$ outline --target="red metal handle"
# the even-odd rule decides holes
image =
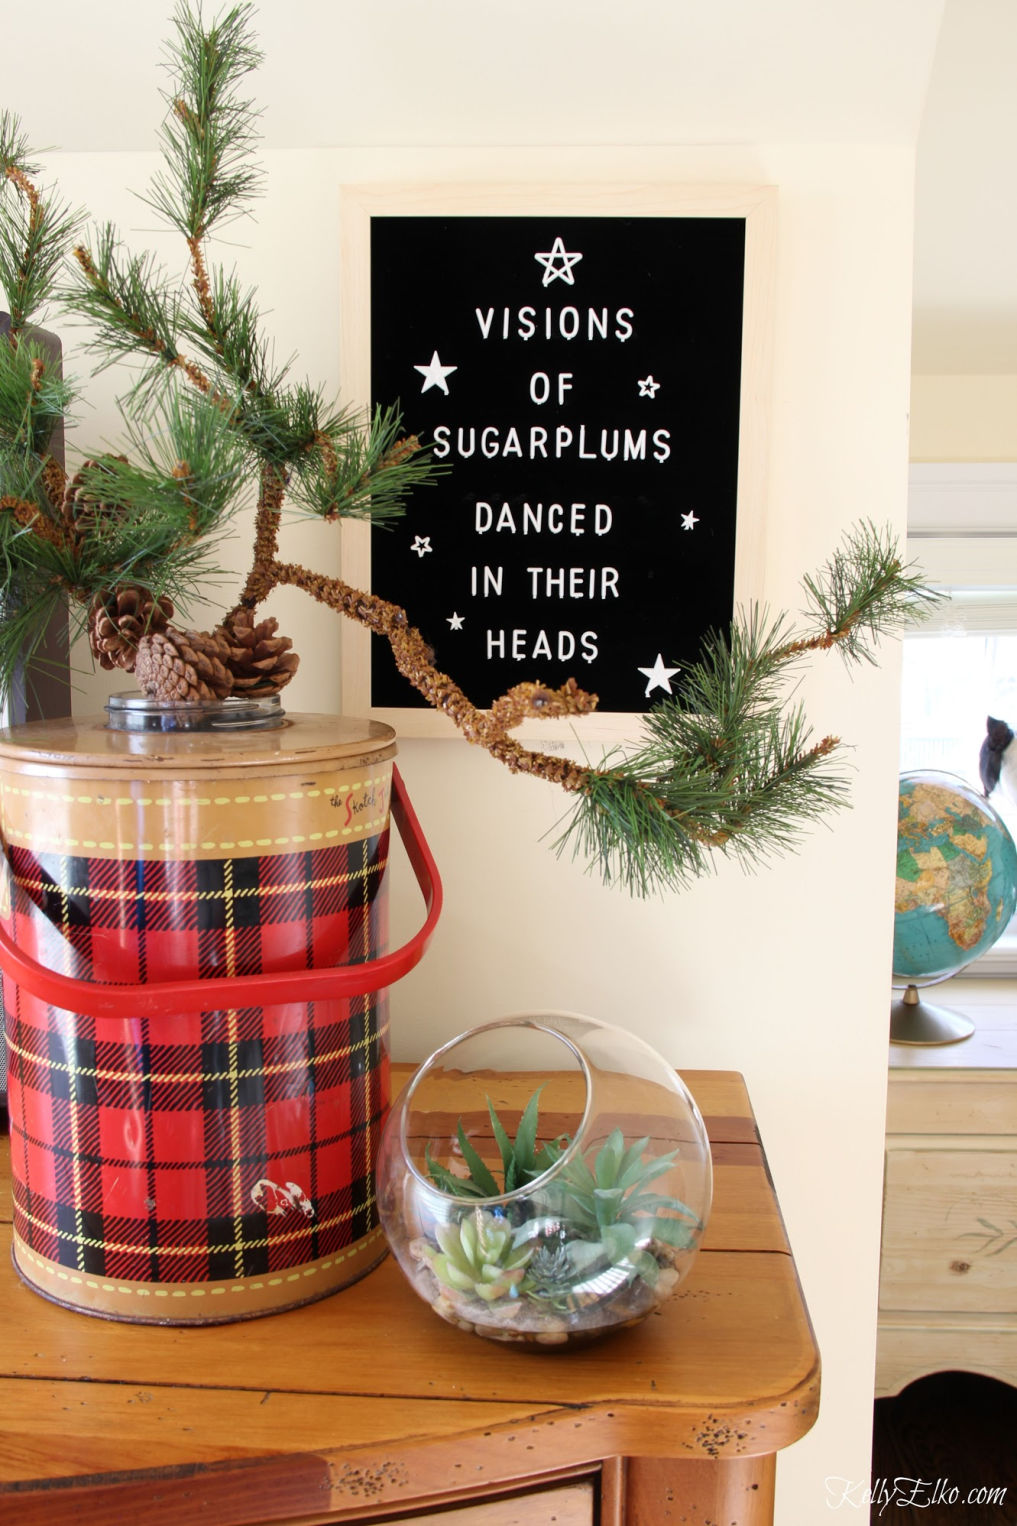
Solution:
[[[418,932],[399,949],[364,963],[325,969],[283,971],[240,976],[119,985],[81,980],[52,971],[21,950],[0,923],[0,966],[34,996],[51,1005],[97,1018],[129,1018],[171,1015],[175,1012],[219,1009],[346,997],[375,991],[396,982],[418,964],[432,936],[442,908],[443,892],[437,868],[405,789],[398,767],[394,767],[391,809],[425,902],[427,917]]]

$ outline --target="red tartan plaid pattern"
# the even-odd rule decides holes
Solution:
[[[373,1157],[389,1098],[387,994],[311,1003],[299,1001],[299,970],[372,959],[387,947],[387,831],[370,838],[304,852],[231,859],[155,862],[62,856],[10,848],[14,893],[10,928],[17,942],[42,963],[84,979],[127,982],[294,970],[294,1001],[269,1007],[173,1014],[151,1019],[97,1020],[49,1007],[5,977],[10,1067],[11,1152],[16,1233],[37,1254],[77,1271],[136,1281],[190,1282],[247,1276],[293,1268],[350,1246],[376,1227]]]

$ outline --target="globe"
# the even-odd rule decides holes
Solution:
[[[977,789],[953,775],[932,771],[902,773],[899,787],[893,964],[894,983],[906,985],[905,1004],[918,1007],[917,988],[947,979],[990,949],[1006,928],[1017,907],[1017,848],[1002,818]],[[891,1032],[897,1042],[948,1042],[972,1031],[968,1023],[963,1030],[948,1037],[902,1038]]]

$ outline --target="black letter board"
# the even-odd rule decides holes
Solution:
[[[745,220],[728,217],[388,217],[371,219],[371,372],[373,401],[402,404],[406,429],[430,443],[449,475],[411,498],[405,519],[372,532],[372,587],[404,608],[435,650],[435,659],[481,708],[524,678],[558,686],[570,676],[598,695],[600,711],[640,712],[671,693],[676,669],[695,656],[704,631],[729,625],[733,608],[745,246]],[[377,708],[425,704],[375,645],[370,700]]]
[[[734,608],[760,595],[776,207],[773,188],[743,185],[422,183],[345,186],[342,192],[341,376],[346,397],[401,407],[405,430],[430,442],[447,475],[412,495],[405,518],[386,529],[346,523],[340,540],[343,578],[403,606],[434,649],[435,660],[480,708],[524,679],[560,686],[568,677],[600,697],[596,715],[522,723],[525,740],[615,741],[638,736],[640,714],[674,692],[708,629],[728,627]],[[450,720],[430,708],[398,673],[385,642],[356,624],[342,628],[343,706],[393,724],[406,736],[454,736]]]

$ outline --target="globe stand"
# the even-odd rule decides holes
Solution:
[[[924,1003],[920,998],[918,988],[913,984],[908,984],[901,999],[891,1004],[890,1039],[892,1043],[912,1045],[943,1045],[964,1040],[974,1032],[975,1024],[962,1014],[946,1007]]]

